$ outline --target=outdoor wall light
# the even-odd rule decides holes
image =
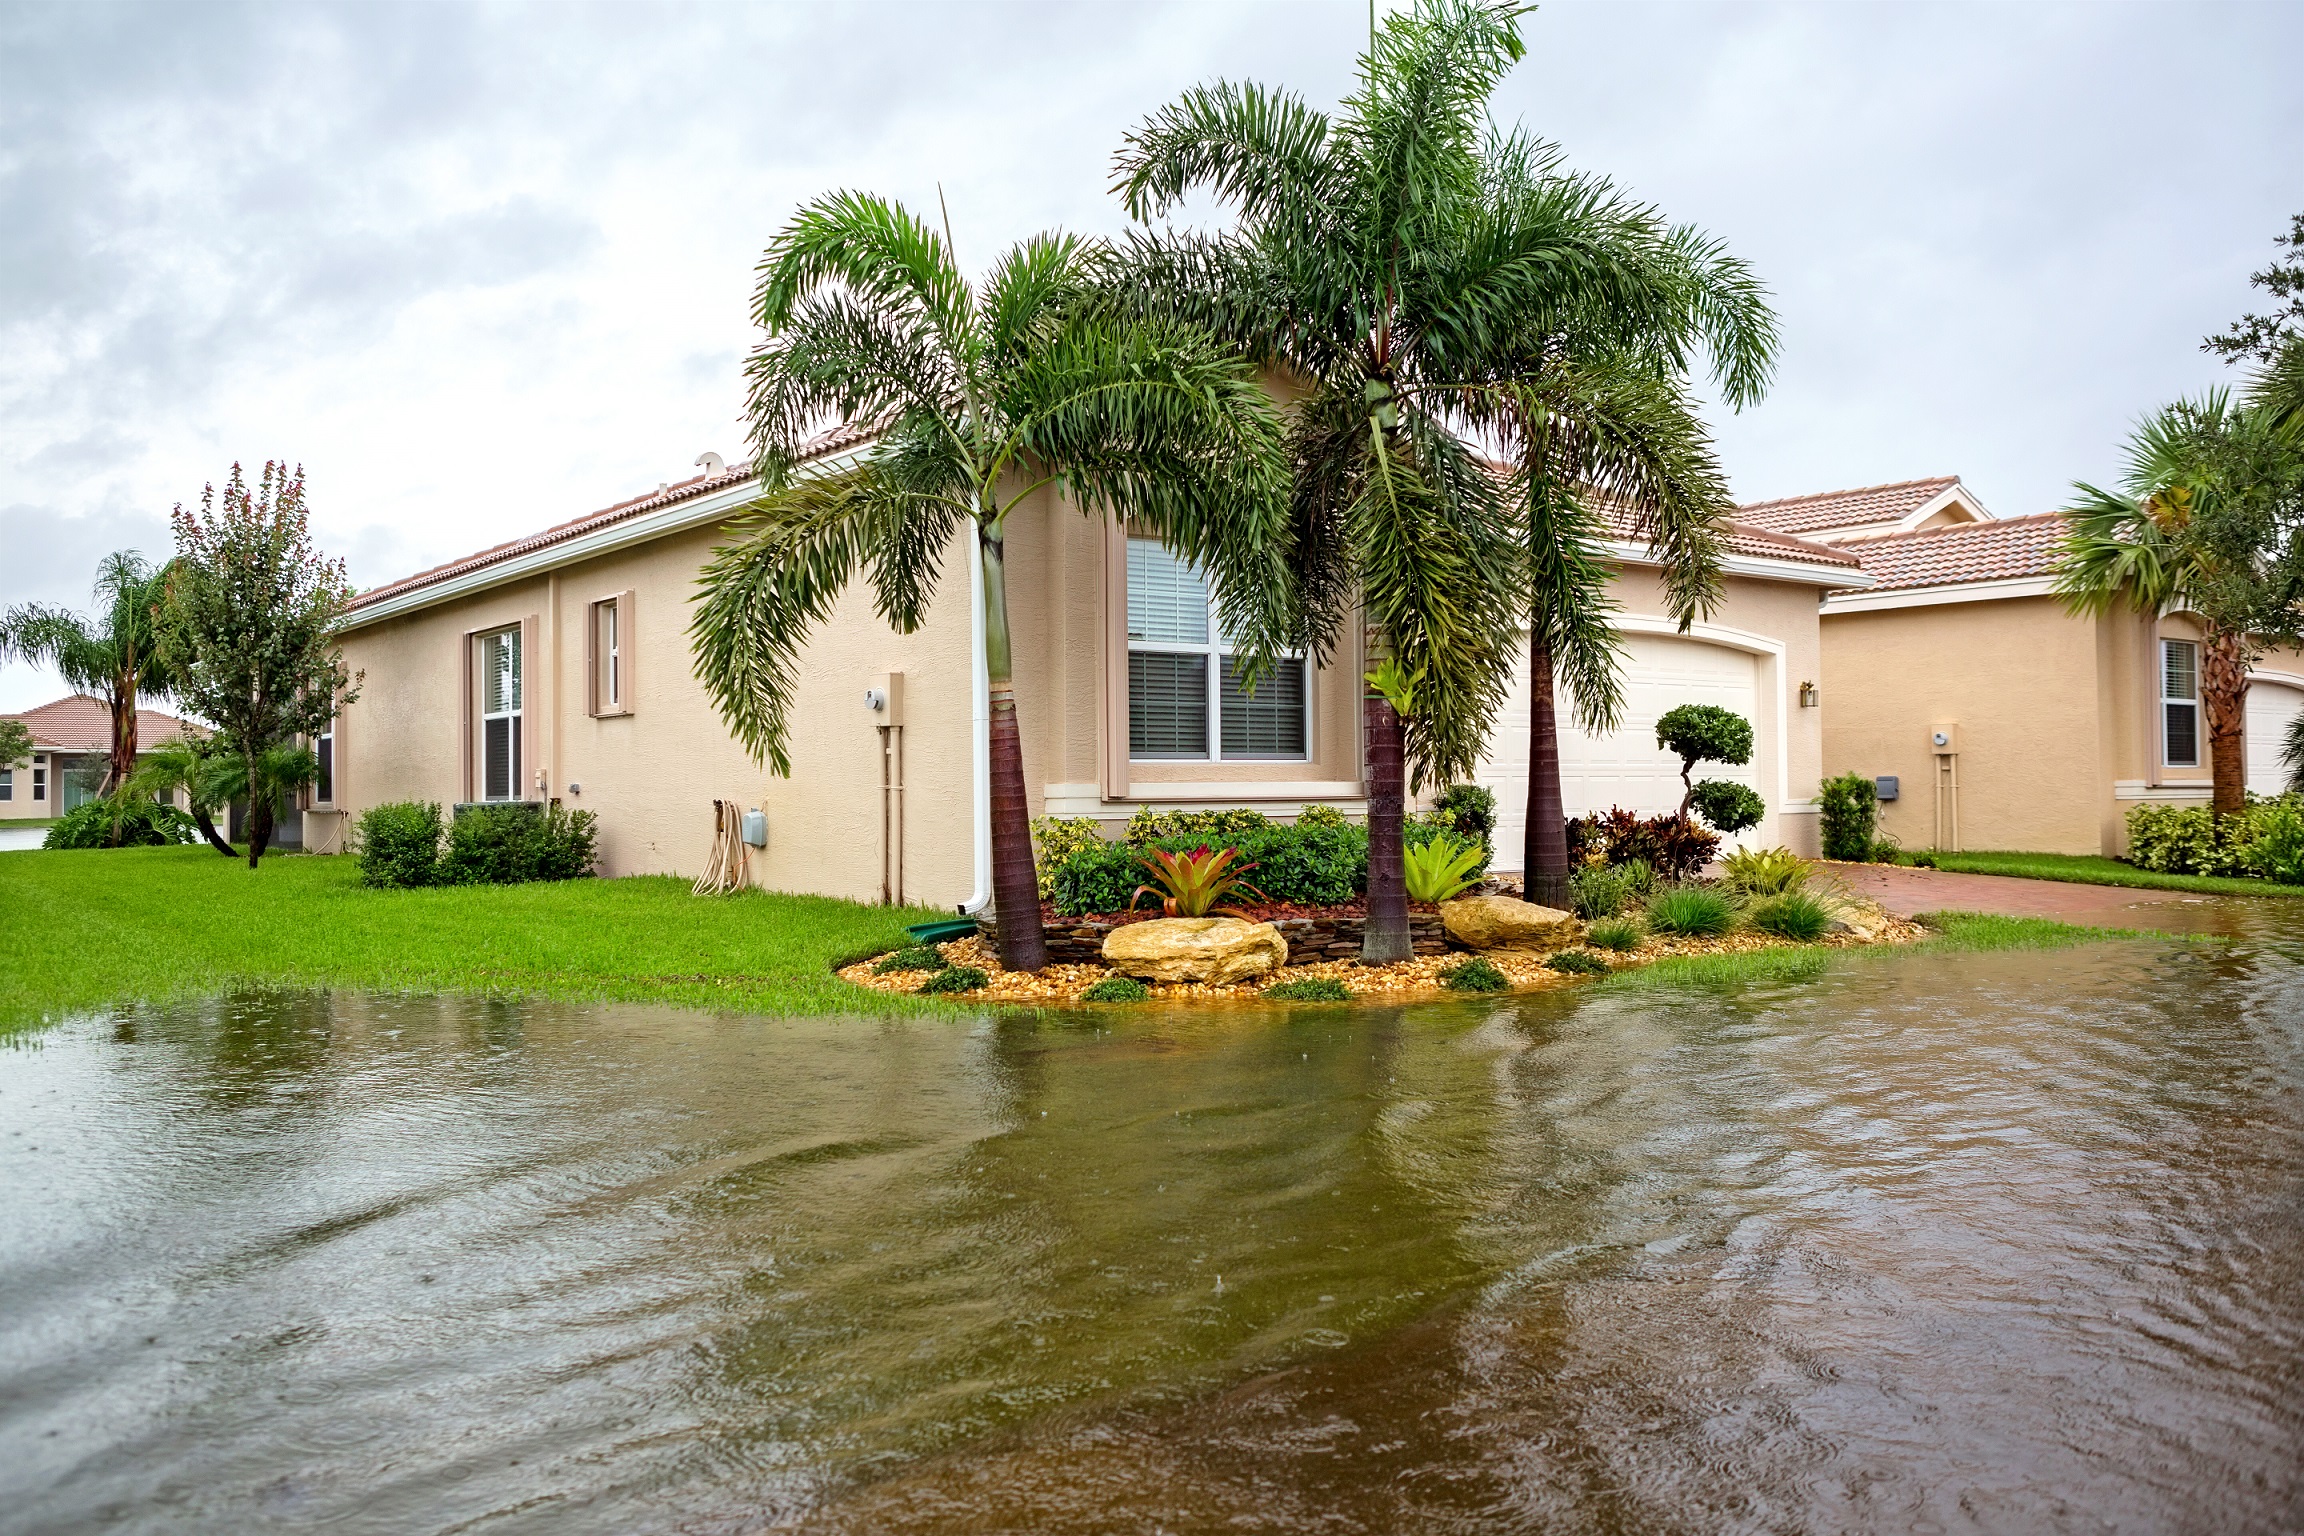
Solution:
[[[1799,706],[1803,708],[1814,708],[1820,705],[1820,694],[1816,684],[1804,681],[1799,688]]]

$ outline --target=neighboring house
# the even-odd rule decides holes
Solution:
[[[94,697],[76,694],[6,718],[21,721],[33,736],[34,751],[30,761],[0,768],[0,821],[55,818],[100,794],[110,761],[112,724],[109,705]],[[150,708],[137,710],[137,738],[140,753],[198,728],[176,717]]]
[[[307,846],[340,846],[341,818],[383,801],[553,800],[599,813],[603,873],[694,872],[707,862],[716,797],[766,811],[767,845],[751,854],[753,880],[768,887],[876,900],[886,887],[928,903],[976,906],[989,897],[988,780],[972,534],[955,540],[924,626],[911,636],[892,633],[857,583],[813,636],[800,671],[788,780],[767,775],[731,738],[693,672],[687,629],[698,572],[758,486],[709,455],[704,475],[359,595],[347,623],[344,654],[363,686],[325,741],[331,781],[308,815]],[[1137,807],[1253,806],[1284,819],[1315,803],[1363,814],[1358,655],[1284,669],[1249,697],[1232,684],[1230,659],[1199,575],[1156,543],[1086,516],[1043,489],[1011,514],[1006,531],[1016,679],[1032,813],[1097,817],[1116,828]],[[1812,848],[1823,733],[1801,690],[1819,677],[1817,595],[1866,580],[1850,555],[1796,539],[1740,528],[1732,538],[1723,605],[1687,637],[1673,634],[1640,545],[1619,543],[1631,706],[1624,729],[1604,742],[1563,731],[1569,810],[1670,809],[1680,796],[1673,763],[1653,745],[1654,716],[1677,702],[1721,702],[1753,717],[1760,746],[1744,775],[1769,801],[1769,820],[1752,836]],[[1527,725],[1525,684],[1506,713],[1483,777],[1502,800],[1501,864],[1517,867]],[[812,457],[826,466],[859,449],[854,435],[827,434]]]
[[[2188,612],[2150,616],[2123,609],[2094,620],[2073,616],[2051,592],[2051,559],[2066,524],[2058,512],[1998,520],[1954,479],[1939,479],[1744,506],[1740,518],[1842,548],[1861,559],[1872,585],[1827,596],[1822,612],[1825,770],[1894,781],[1880,807],[1881,828],[1908,848],[1999,849],[2085,854],[2125,852],[2125,813],[2137,803],[2205,803],[2211,795],[2206,736],[2197,683],[2200,625]],[[2266,656],[2253,672],[2248,705],[2249,788],[2278,790],[2277,739],[2304,706],[2304,655],[2281,650]]]

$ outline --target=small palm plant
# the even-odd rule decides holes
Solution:
[[[1476,883],[1485,852],[1476,844],[1441,831],[1422,844],[1407,846],[1404,851],[1406,885],[1411,901],[1434,903],[1449,900]]]
[[[1213,853],[1205,844],[1192,853],[1180,856],[1157,848],[1140,857],[1153,878],[1150,883],[1140,884],[1130,896],[1131,909],[1147,893],[1160,898],[1163,911],[1170,917],[1202,917],[1216,914],[1249,918],[1247,911],[1221,903],[1243,893],[1260,901],[1269,900],[1265,893],[1240,878],[1256,865],[1242,862],[1238,849],[1229,848]]]

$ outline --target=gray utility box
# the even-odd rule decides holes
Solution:
[[[1891,802],[1899,799],[1900,783],[1898,776],[1890,775],[1876,777],[1876,800],[1884,802]]]
[[[767,822],[763,811],[754,807],[743,812],[741,820],[741,838],[744,843],[754,848],[764,848],[767,842]]]

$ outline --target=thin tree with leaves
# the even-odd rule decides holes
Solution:
[[[753,317],[769,335],[747,364],[752,449],[764,496],[706,567],[690,631],[700,676],[737,737],[779,775],[791,772],[786,742],[808,633],[860,571],[870,584],[879,615],[900,633],[920,626],[955,541],[966,535],[982,571],[990,723],[993,892],[1003,965],[1032,972],[1046,964],[1013,673],[1005,542],[1009,516],[1025,499],[1051,487],[1086,514],[1120,517],[1206,569],[1252,673],[1271,668],[1296,627],[1280,415],[1236,350],[1176,319],[1127,317],[1090,300],[1105,282],[1106,247],[1068,234],[1041,235],[1011,248],[978,286],[963,276],[949,239],[898,203],[846,191],[810,204],[774,239],[761,264]],[[854,464],[815,476],[801,473],[807,444],[828,421],[867,433],[871,444]]]
[[[155,618],[167,574],[134,551],[121,551],[102,557],[94,585],[96,610],[91,616],[37,603],[19,605],[0,614],[0,659],[10,655],[55,668],[72,688],[104,701],[110,716],[110,745],[103,791],[109,794],[135,770],[138,747],[138,710],[142,700],[165,698],[171,689],[157,652]]]

